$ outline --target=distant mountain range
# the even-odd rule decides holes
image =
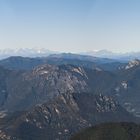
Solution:
[[[48,55],[55,54],[61,54],[61,52],[53,51],[47,50],[49,49],[41,48],[31,48],[33,49],[27,48],[22,48],[18,49],[6,49],[0,50],[0,59],[3,59],[11,56],[15,56],[30,57],[47,57]],[[98,50],[100,51],[94,50],[96,51],[92,51],[79,53],[80,56],[80,54],[83,55],[87,55],[96,57],[105,58],[113,59],[117,59],[121,60],[126,61],[134,59],[140,59],[140,52],[136,52],[122,53],[116,53],[106,50]]]
[[[112,132],[110,136],[105,138],[111,140],[114,135],[118,135],[120,129],[124,131],[120,134],[125,135],[124,139],[126,139],[135,131],[134,136],[139,130],[139,125],[131,125],[131,122],[140,123],[140,101],[139,103],[140,95],[139,93],[140,89],[140,60],[136,59],[128,62],[123,60],[118,59],[104,58],[86,55],[67,53],[60,53],[56,54],[49,54],[48,56],[32,57],[13,56],[0,60],[0,140],[52,140],[69,140],[73,135],[80,137],[75,134],[84,129],[98,124],[114,122],[118,124],[112,125],[117,128],[113,131],[111,123],[111,127],[99,125],[99,129],[103,127],[110,131],[111,128]],[[130,124],[118,123],[116,122],[130,122]],[[109,132],[101,131],[103,135]],[[98,126],[92,129],[98,128]],[[101,140],[106,140],[104,139],[98,139]]]
[[[98,50],[94,51],[91,51],[82,53],[82,54],[87,55],[98,57],[104,58],[117,59],[126,61],[134,59],[140,59],[140,52],[136,52],[122,53],[116,53],[106,50],[101,50],[97,51]]]
[[[59,54],[53,54],[46,57],[34,57],[36,58],[27,57],[15,56],[9,57],[5,59],[0,60],[0,65],[5,67],[6,68],[18,70],[17,69],[27,70],[35,68],[37,66],[42,65],[48,63],[46,64],[59,65],[65,65],[69,64],[77,66],[84,67],[92,69],[96,69],[100,70],[102,69],[111,71],[114,70],[118,69],[118,68],[123,66],[126,62],[118,60],[113,59],[103,58],[96,57],[85,55],[81,55],[69,53],[63,53]]]
[[[73,135],[84,129],[98,124],[110,122],[129,122],[140,123],[140,106],[139,97],[140,99],[139,90],[140,92],[139,84],[140,60],[135,60],[123,65],[117,69],[108,71],[97,67],[88,67],[87,62],[91,65],[91,62],[96,65],[100,64],[100,66],[113,64],[112,59],[100,59],[93,57],[79,55],[79,56],[71,54],[58,55],[53,55],[49,56],[49,60],[45,58],[40,58],[44,60],[44,64],[41,64],[38,58],[11,57],[5,60],[2,60],[3,64],[0,68],[0,139],[3,140],[44,140],[44,139],[53,140],[57,139],[62,140],[68,140]],[[85,66],[80,66],[79,62],[83,62],[86,60]],[[47,62],[56,62],[51,65]],[[36,64],[30,68],[30,64]],[[74,66],[72,62],[76,62]],[[65,65],[64,62],[68,62]]]
[[[59,52],[57,52],[48,50],[49,49],[41,48],[31,48],[33,49],[25,48],[21,48],[19,49],[6,49],[0,50],[0,59],[3,59],[11,56],[15,56],[30,57],[45,57],[51,54],[55,54]]]

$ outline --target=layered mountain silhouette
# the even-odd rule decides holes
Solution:
[[[29,70],[34,68],[40,65],[46,64],[57,65],[67,65],[69,64],[77,66],[84,67],[91,69],[95,69],[97,68],[111,71],[114,70],[118,69],[120,67],[124,66],[125,63],[126,65],[126,61],[121,61],[113,59],[103,58],[96,57],[84,55],[73,54],[69,53],[65,53],[61,54],[56,54],[50,55],[47,57],[38,57],[32,58],[28,57],[14,56],[6,58],[7,59],[0,60],[0,66],[4,66],[5,68],[19,70]]]
[[[46,58],[35,58],[11,57],[7,59],[1,60],[0,65],[1,65],[0,70],[0,138],[3,140],[33,140],[56,140],[54,139],[66,140],[71,138],[71,136],[86,128],[102,123],[129,122],[140,123],[139,108],[140,107],[139,100],[140,97],[139,92],[139,79],[140,65],[139,60],[133,60],[127,64],[123,62],[118,62],[114,60],[106,59],[91,58],[87,56],[74,56],[70,54],[68,55],[62,54],[64,55],[53,55]],[[112,68],[112,64],[114,64],[116,68]]]

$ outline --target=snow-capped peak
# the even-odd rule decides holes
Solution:
[[[140,64],[140,60],[136,59],[135,59],[131,61],[130,61],[126,67],[125,68],[126,70],[132,68],[136,66],[139,66]]]

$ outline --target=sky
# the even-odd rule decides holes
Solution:
[[[70,52],[83,52],[95,50],[100,50],[104,49],[109,50],[115,52],[121,52],[140,51],[140,0],[0,0],[0,49],[13,48],[11,49],[20,48],[45,48],[53,51]]]

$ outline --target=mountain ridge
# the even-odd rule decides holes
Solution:
[[[4,140],[8,139],[13,140],[14,137],[21,140],[28,139],[44,140],[44,136],[51,140],[53,132],[53,139],[62,139],[66,140],[79,131],[88,127],[107,122],[132,122],[139,123],[140,121],[138,111],[139,113],[139,107],[140,105],[138,101],[139,97],[138,90],[139,92],[139,78],[140,66],[137,65],[129,69],[119,69],[116,71],[107,71],[103,69],[98,69],[98,67],[93,69],[86,67],[76,66],[71,64],[55,65],[51,65],[46,63],[36,67],[32,69],[27,70],[19,69],[7,69],[0,66],[0,93],[1,99],[0,110],[0,138]]]

